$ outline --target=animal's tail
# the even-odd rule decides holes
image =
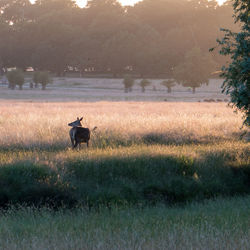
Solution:
[[[98,128],[96,126],[90,131],[93,132]]]

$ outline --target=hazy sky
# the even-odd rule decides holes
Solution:
[[[119,2],[120,2],[124,5],[132,5],[141,0],[119,0]],[[84,7],[86,5],[87,1],[88,0],[76,0],[76,2],[77,2],[79,6]]]
[[[142,1],[140,0],[119,0],[122,4],[123,5],[132,5],[136,3],[137,2]],[[84,7],[86,5],[87,1],[88,0],[76,0],[77,4],[81,7]],[[217,0],[219,4],[221,4],[227,0]],[[32,3],[36,1],[34,0],[30,0],[31,3],[32,1]]]
[[[122,5],[132,5],[136,3],[137,2],[142,1],[140,0],[120,0],[118,1],[122,3]],[[86,5],[87,1],[88,0],[76,0],[77,4],[81,7],[84,7]],[[218,3],[221,4],[227,0],[217,0]]]

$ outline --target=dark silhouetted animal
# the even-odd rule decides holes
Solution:
[[[89,145],[90,135],[92,131],[96,130],[97,128],[98,127],[94,127],[91,132],[88,128],[83,128],[81,122],[83,118],[83,117],[79,119],[77,116],[77,120],[67,125],[72,127],[69,132],[70,137],[73,149],[77,147],[77,145],[80,149],[81,143],[86,143],[88,148]]]

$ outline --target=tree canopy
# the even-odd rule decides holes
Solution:
[[[130,73],[146,76],[160,76],[164,74],[164,78],[173,78],[174,69],[182,63],[186,54],[199,46],[202,54],[206,53],[219,35],[219,28],[223,26],[237,31],[237,27],[232,20],[232,7],[228,4],[219,7],[215,1],[202,0],[144,0],[131,7],[124,7],[116,0],[89,0],[86,8],[79,8],[72,0],[38,0],[32,5],[29,0],[1,0],[0,5],[0,67],[5,69],[9,67],[25,68],[32,67],[36,70],[53,72],[60,76],[70,70],[75,70],[83,74],[87,71],[96,72],[106,72],[120,77]],[[223,60],[214,54],[213,59],[218,62]]]
[[[222,68],[222,77],[226,79],[223,84],[223,91],[231,96],[231,102],[236,108],[244,113],[244,124],[250,127],[250,13],[250,7],[249,0],[234,0],[233,9],[234,7],[234,14],[235,22],[241,25],[240,32],[234,32],[229,29],[222,29],[225,33],[224,37],[220,41],[220,39],[217,40],[221,47],[220,54],[232,57],[231,58],[231,62]]]

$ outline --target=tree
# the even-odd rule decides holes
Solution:
[[[132,88],[134,84],[134,79],[130,76],[128,75],[127,77],[126,75],[123,81],[125,93],[132,92]]]
[[[145,91],[145,87],[149,86],[151,83],[150,81],[146,79],[142,79],[139,84],[141,86],[143,94]]]
[[[235,23],[241,23],[241,28],[240,32],[233,32],[228,29],[222,29],[225,33],[224,37],[220,40],[218,39],[217,41],[221,47],[220,54],[231,57],[231,63],[227,66],[222,66],[222,72],[221,76],[225,79],[222,88],[225,93],[231,97],[232,106],[243,112],[244,116],[244,124],[250,127],[250,39],[249,41],[250,33],[250,7],[249,0],[234,0],[233,6],[234,12]]]
[[[2,16],[8,24],[9,23],[15,24],[21,22],[22,22],[26,20],[30,20],[30,15],[32,11],[31,8],[32,6],[29,0],[1,0],[0,5],[0,12]]]
[[[215,69],[216,64],[215,63],[212,58],[210,54],[206,53],[202,53],[200,48],[193,48],[192,50],[186,53],[185,57],[184,62],[180,63],[174,70],[174,77],[177,82],[181,84],[185,87],[191,87],[193,91],[194,94],[196,89],[196,88],[201,86],[203,84],[208,84],[211,74]]]
[[[42,86],[42,90],[45,90],[46,89],[46,85],[51,82],[49,77],[49,73],[46,71],[42,71],[44,72],[40,72],[39,77],[40,82]]]
[[[136,43],[134,35],[127,32],[117,32],[117,34],[113,36],[109,39],[106,42],[103,47],[102,59],[105,60],[106,64],[112,72],[115,78],[118,74],[122,74],[125,70],[126,66],[131,66],[132,62],[132,57],[135,51],[134,46],[135,42]]]
[[[13,70],[7,73],[7,77],[9,82],[9,86],[11,89],[15,89],[15,86],[18,85],[19,85],[19,89],[22,90],[22,87],[24,83],[24,75],[22,70],[18,69],[14,70]]]
[[[75,37],[71,43],[70,50],[71,63],[70,65],[75,67],[80,73],[80,77],[82,77],[86,68],[93,68],[96,66],[96,62],[99,56],[98,53],[98,49],[99,45],[98,41],[89,37],[87,32],[83,33],[82,32],[80,33],[79,31],[79,35]]]
[[[33,75],[32,79],[35,84],[35,88],[37,88],[39,83],[39,76],[40,72],[39,71],[35,71],[33,74]]]
[[[42,85],[42,90],[45,90],[46,89],[46,85],[51,82],[51,80],[49,76],[49,73],[46,71],[38,71],[34,72],[33,76],[33,80],[35,83],[35,87],[37,87],[39,83]]]
[[[167,79],[169,80],[165,80],[161,82],[161,85],[165,86],[167,88],[167,92],[170,93],[172,92],[172,87],[173,87],[177,84],[173,83],[176,82],[172,79]]]

